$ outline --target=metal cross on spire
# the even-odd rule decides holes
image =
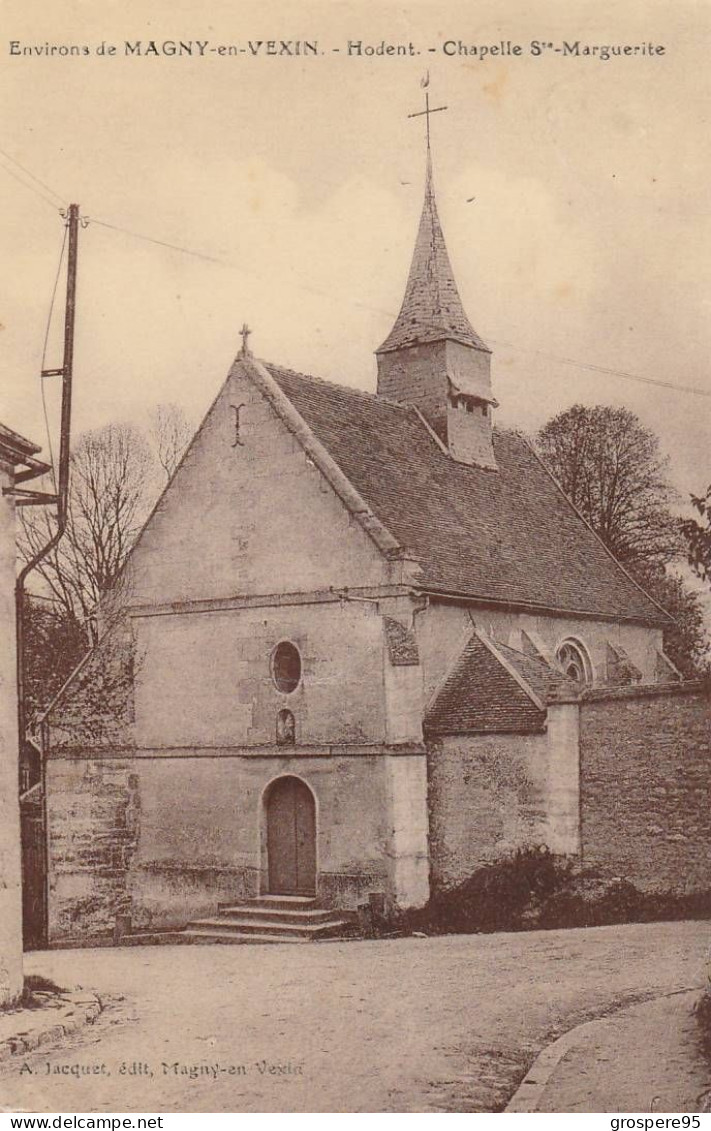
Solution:
[[[425,110],[409,114],[407,118],[413,118],[421,116],[426,116],[426,133],[427,149],[429,154],[430,148],[430,115],[436,112],[447,110],[448,106],[443,106],[431,108],[429,101],[429,91],[427,88],[429,85],[429,71],[421,82],[421,86],[425,89]]]

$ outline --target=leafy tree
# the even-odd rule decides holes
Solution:
[[[687,519],[682,524],[682,529],[688,544],[688,557],[689,563],[696,574],[704,580],[711,582],[711,484],[704,497],[691,496],[691,502],[698,513],[701,521],[694,518]]]
[[[553,418],[538,432],[537,443],[542,457],[568,496],[620,562],[629,567],[665,565],[682,554],[681,526],[671,509],[679,500],[667,478],[668,460],[661,455],[657,437],[642,426],[638,418],[628,409],[605,406],[588,407],[577,404]]]
[[[684,525],[672,510],[680,500],[667,479],[668,461],[662,455],[657,437],[643,426],[629,409],[606,406],[588,407],[578,404],[552,418],[538,433],[537,444],[541,456],[573,503],[594,529],[599,537],[644,589],[674,618],[675,624],[665,631],[665,650],[682,673],[689,678],[702,673],[707,665],[705,655],[708,645],[700,599],[669,566],[685,559]]]
[[[23,605],[23,668],[24,708],[27,731],[33,733],[37,720],[90,647],[98,641],[95,611],[103,599],[103,620],[107,624],[121,608],[116,601],[116,582],[136,537],[165,479],[170,479],[190,437],[190,428],[180,407],[166,404],[153,411],[147,436],[133,425],[113,424],[79,435],[71,457],[67,525],[60,543],[40,561],[30,579],[39,593],[25,594]],[[56,530],[57,518],[50,510],[21,510],[20,552],[27,561],[46,545]],[[105,668],[101,691],[108,700],[117,693],[107,673],[125,669],[105,647],[102,662]]]
[[[700,595],[688,586],[680,576],[672,571],[661,568],[634,571],[635,578],[657,602],[674,620],[673,626],[664,629],[664,651],[685,678],[696,678],[709,673],[708,648],[709,644],[704,609]]]

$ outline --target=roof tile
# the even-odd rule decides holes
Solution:
[[[511,674],[484,643],[474,634],[425,715],[425,729],[429,734],[480,733],[528,733],[542,731],[545,720],[545,712],[540,710]]]
[[[424,205],[402,306],[392,330],[377,352],[384,352],[444,339],[452,339],[488,352],[488,348],[473,328],[465,312],[458,292],[438,215],[433,185],[431,163],[428,157],[428,163]]]
[[[385,527],[421,566],[423,589],[505,604],[664,624],[664,614],[620,567],[567,500],[522,437],[513,432],[494,430],[493,444],[499,471],[458,463],[440,448],[414,409],[365,392],[303,375],[266,363],[266,367],[308,425]]]
[[[510,647],[497,641],[493,641],[494,647],[503,657],[520,675],[539,699],[545,703],[553,690],[561,686],[578,686],[561,672],[551,666],[541,657],[533,657]]]

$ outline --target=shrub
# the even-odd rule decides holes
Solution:
[[[544,902],[563,886],[570,873],[571,864],[542,847],[520,849],[491,864],[479,869],[460,885],[436,894],[430,902],[428,917],[433,925],[445,932],[474,930],[484,932],[519,929],[523,914]]]
[[[582,870],[577,862],[569,858],[557,856],[544,847],[519,850],[479,869],[458,886],[434,893],[425,908],[411,911],[394,910],[373,915],[374,934],[410,933],[417,930],[428,934],[469,933],[586,927],[627,923],[711,917],[711,891],[679,895],[669,892],[642,893],[627,879],[606,877],[590,870]]]
[[[708,918],[711,914],[711,892],[698,892],[680,895],[672,892],[642,892],[627,880],[605,878],[590,872],[582,872],[573,878],[569,885],[554,895],[540,908],[536,925],[543,928],[560,928],[598,926],[636,922],[672,921],[684,919]]]

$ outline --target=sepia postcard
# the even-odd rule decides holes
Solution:
[[[4,0],[0,43],[2,280],[0,294],[0,1113],[49,1113],[128,1114],[121,1126],[169,1128],[176,1113],[611,1113],[613,1131],[632,1113],[685,1113],[690,1128],[710,1109],[711,725],[711,231],[708,205],[711,9],[707,3],[484,0],[257,2]]]

